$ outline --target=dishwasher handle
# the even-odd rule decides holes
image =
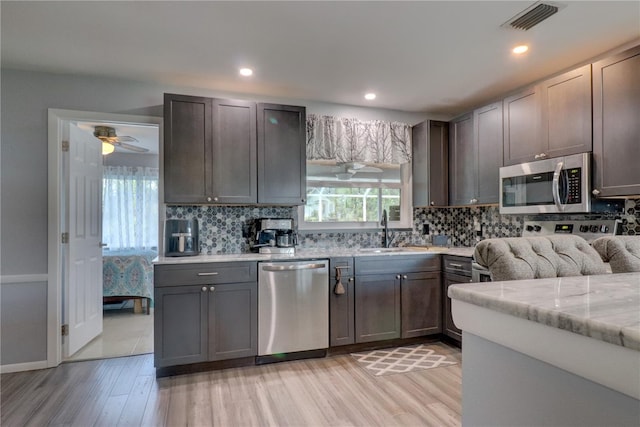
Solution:
[[[263,265],[261,268],[265,271],[275,272],[297,270],[304,270],[321,269],[326,267],[326,263],[311,263],[307,264],[301,264],[281,265],[283,264],[277,265]]]

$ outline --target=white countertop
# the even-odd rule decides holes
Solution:
[[[357,249],[351,249],[347,248],[341,249],[336,248],[330,249],[298,249],[294,255],[248,253],[236,254],[204,255],[180,257],[167,257],[161,256],[154,259],[154,264],[174,264],[197,263],[226,262],[251,261],[280,261],[304,259],[312,259],[338,257],[384,256],[423,255],[434,255],[443,254],[467,257],[472,258],[474,248],[458,247],[450,248],[433,246],[428,248],[422,247],[405,247],[400,250],[393,252],[373,252],[373,248]]]
[[[487,282],[480,284],[460,284],[449,287],[448,295],[453,299],[491,310],[624,347],[633,350],[640,351],[640,273],[627,273],[590,276],[582,276],[529,280],[521,280],[498,282]]]

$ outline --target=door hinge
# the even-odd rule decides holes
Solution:
[[[64,336],[68,336],[69,334],[69,325],[67,324],[63,324],[61,327],[61,335]]]
[[[69,233],[67,232],[63,232],[61,236],[62,243],[65,244],[69,243]]]
[[[61,147],[63,152],[68,152],[69,150],[70,144],[68,140],[63,140],[62,143]]]

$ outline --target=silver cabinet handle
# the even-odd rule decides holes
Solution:
[[[600,195],[601,191],[600,193],[600,190],[596,189],[595,188],[592,192],[593,195],[596,196]]]
[[[217,202],[219,200],[218,197],[214,197],[213,200]]]
[[[450,266],[458,268],[462,268],[463,266],[461,264],[455,263],[449,263]]]
[[[407,281],[408,277],[407,275],[403,275],[402,277],[405,281],[406,279]]]
[[[470,203],[477,203],[478,201],[477,199],[473,198],[471,200],[470,198]]]
[[[209,291],[213,292],[215,289],[215,287],[211,286],[209,289]]]
[[[299,270],[314,269],[319,269],[323,268],[327,265],[323,263],[314,263],[310,264],[303,264],[281,265],[265,265],[261,267],[264,271],[278,272],[283,271]]]
[[[398,273],[398,275],[396,275],[396,279],[399,279],[397,280],[401,279],[401,277]]]
[[[431,201],[430,204],[431,206],[435,206],[435,202],[433,201]]]
[[[205,286],[203,286],[202,289],[203,292],[206,292],[207,291],[207,287]]]
[[[214,276],[220,274],[217,272],[201,272],[196,274],[199,276]]]
[[[348,282],[353,282],[354,280],[354,278],[350,278],[349,277]]]
[[[534,157],[534,159],[544,159],[548,156],[547,155],[546,153],[539,153],[541,154],[536,154]]]
[[[212,198],[211,197],[207,197],[207,201],[210,202],[212,201]]]

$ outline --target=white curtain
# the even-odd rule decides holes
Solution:
[[[103,178],[103,240],[109,250],[131,250],[152,249],[157,250],[158,242],[158,168],[112,166],[105,166]]]
[[[357,119],[307,114],[307,160],[334,160],[338,162],[351,162],[355,161],[373,163],[403,164],[411,161],[411,126],[405,123],[398,122],[372,121],[362,121]]]

